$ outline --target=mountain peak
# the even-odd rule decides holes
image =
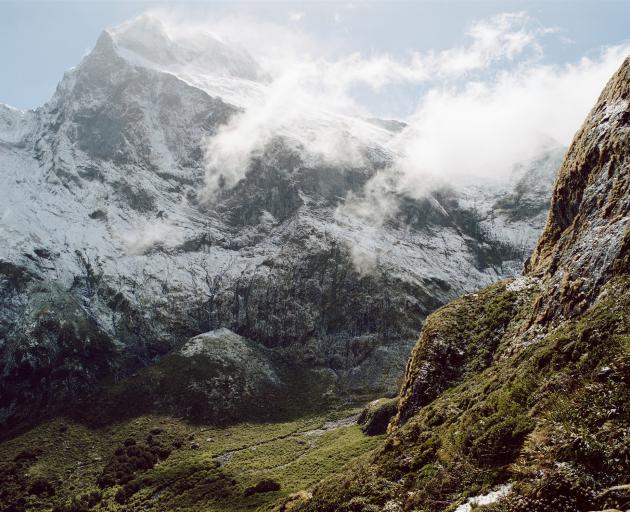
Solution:
[[[129,52],[133,52],[137,58],[141,58],[156,65],[161,65],[165,66],[173,63],[177,58],[175,45],[168,35],[163,23],[154,16],[145,14],[128,21],[116,27],[109,29],[105,32],[118,47]]]
[[[264,80],[266,75],[251,55],[243,48],[238,45],[225,42],[204,29],[182,31],[151,14],[144,14],[107,31],[117,49],[119,55],[134,64],[169,72],[174,74],[223,76],[254,81]]]
[[[114,51],[115,45],[111,35],[107,30],[103,30],[100,34],[94,47],[91,54],[99,53],[108,53]]]

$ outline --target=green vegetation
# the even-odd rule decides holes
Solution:
[[[148,470],[154,467],[159,461],[167,458],[171,453],[170,449],[163,446],[160,442],[156,440],[152,433],[147,436],[147,444],[137,444],[134,439],[129,439],[125,440],[124,445],[117,448],[97,481],[98,487],[105,488],[119,484],[127,484],[132,481],[138,472]],[[161,431],[161,429],[153,429],[156,430]]]
[[[312,498],[303,500],[301,510],[322,512],[365,511],[381,510],[389,502],[406,510],[436,511],[453,510],[463,497],[486,493],[499,483],[514,482],[510,496],[487,510],[526,512],[591,510],[622,506],[630,500],[619,492],[605,492],[608,487],[625,484],[630,471],[630,321],[630,278],[621,276],[610,281],[591,308],[575,320],[566,321],[545,335],[528,329],[527,314],[536,298],[532,293],[520,291],[527,298],[515,311],[508,300],[504,312],[497,311],[493,318],[505,318],[505,311],[509,311],[509,324],[499,328],[503,335],[497,345],[493,363],[482,371],[471,375],[419,410],[389,436],[378,450],[354,462],[346,472],[316,486]],[[455,322],[475,340],[478,322],[474,317],[452,316],[439,320],[447,328]],[[440,315],[456,315],[463,308],[452,307],[440,311]],[[438,336],[437,323],[429,321]],[[501,289],[494,288],[501,302]]]
[[[246,421],[267,422],[290,421],[304,416],[331,409],[335,404],[336,398],[329,393],[332,383],[330,375],[296,364],[289,363],[283,356],[260,345],[230,333],[238,341],[208,340],[199,342],[200,348],[194,349],[192,355],[181,354],[182,347],[173,350],[155,362],[127,378],[115,383],[104,381],[98,390],[81,399],[81,403],[65,412],[74,419],[95,428],[129,420],[139,415],[156,414],[182,418],[200,425],[227,425]],[[229,352],[235,345],[237,349],[233,354]],[[242,364],[242,357],[248,361],[247,365]]]
[[[474,294],[467,295],[450,303],[436,311],[427,319],[420,338],[412,354],[401,396],[399,412],[395,422],[404,422],[421,407],[427,405],[447,389],[457,384],[469,376],[476,374],[490,365],[502,339],[507,335],[508,328],[529,298],[528,294],[519,294],[507,289],[505,282],[499,282]]]
[[[274,423],[246,423],[220,428],[184,421],[165,414],[132,416],[131,406],[116,422],[80,422],[77,416],[52,419],[0,445],[1,509],[17,511],[115,511],[119,510],[233,512],[249,510],[273,511],[376,512],[386,508],[425,511],[451,511],[466,498],[488,492],[501,483],[513,482],[511,495],[486,509],[496,512],[571,511],[624,506],[624,492],[606,489],[624,483],[630,471],[630,278],[613,278],[586,313],[543,333],[529,320],[538,295],[535,287],[512,290],[503,282],[454,302],[430,317],[407,374],[407,379],[417,377],[423,386],[455,359],[443,357],[445,344],[459,354],[459,369],[440,382],[436,398],[404,405],[412,411],[407,418],[395,417],[396,427],[386,438],[365,436],[360,427],[339,421],[360,411],[342,410],[323,415],[298,414],[293,408],[293,419]],[[394,409],[395,399],[375,402],[363,413],[364,427],[372,425],[383,431]],[[434,364],[427,380],[415,365],[428,360]],[[406,388],[407,392],[435,392],[437,388]]]
[[[264,479],[259,482],[255,485],[247,488],[244,494],[246,496],[250,496],[256,494],[271,492],[279,491],[281,487],[279,483],[275,482],[274,480]]]
[[[323,415],[307,416],[290,422],[254,424],[246,423],[223,428],[192,424],[167,416],[141,416],[103,427],[90,427],[68,418],[56,418],[0,445],[0,509],[15,511],[47,511],[62,512],[127,510],[236,511],[270,508],[278,501],[340,471],[351,460],[376,447],[382,438],[365,436],[358,426],[335,421],[359,412],[355,410],[339,410]]]

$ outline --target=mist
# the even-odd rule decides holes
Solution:
[[[226,43],[237,44],[248,50],[269,75],[269,82],[259,84],[257,101],[242,101],[249,104],[214,136],[207,140],[206,163],[207,174],[205,196],[212,199],[220,185],[231,187],[244,176],[252,159],[275,137],[283,136],[295,142],[311,165],[322,163],[345,167],[365,166],[363,147],[378,144],[391,153],[392,165],[386,172],[396,176],[394,187],[408,195],[419,197],[438,182],[461,183],[481,179],[505,179],[515,164],[532,159],[544,149],[567,145],[607,80],[630,51],[630,44],[604,48],[598,53],[571,63],[556,65],[544,63],[545,42],[556,36],[556,29],[541,26],[525,12],[503,14],[473,23],[467,30],[467,44],[440,51],[411,52],[405,60],[386,54],[361,55],[356,53],[331,59],[327,55],[329,46],[294,28],[240,18],[226,18],[208,23],[207,30]],[[364,120],[374,114],[370,103],[362,102],[354,93],[359,86],[377,92],[397,86],[417,87],[418,94],[408,97],[413,113],[403,120],[409,125],[399,134],[385,133]],[[366,194],[373,195],[378,188],[378,180],[368,187]],[[171,33],[186,25],[166,22]],[[198,34],[204,25],[197,22],[195,30]],[[241,37],[235,43],[229,39],[237,34]]]
[[[482,181],[500,181],[508,179],[515,165],[529,161],[549,149],[567,146],[608,78],[630,52],[630,44],[607,47],[573,62],[552,65],[545,57],[546,46],[564,39],[558,28],[543,26],[527,12],[505,13],[471,23],[466,31],[464,43],[440,50],[426,49],[396,56],[385,53],[343,53],[337,40],[320,40],[300,27],[305,13],[290,12],[285,25],[239,16],[225,16],[207,20],[187,18],[185,12],[161,9],[149,12],[149,19],[162,23],[168,43],[186,49],[190,62],[178,62],[175,73],[216,95],[214,73],[221,73],[221,84],[228,83],[231,91],[224,97],[240,110],[205,143],[206,178],[202,198],[212,204],[219,190],[230,189],[250,171],[252,161],[278,136],[300,153],[304,166],[328,165],[340,169],[367,167],[366,153],[374,147],[385,153],[389,163],[373,177],[360,194],[350,194],[338,214],[358,216],[375,226],[397,211],[396,194],[419,199],[443,184],[461,186]],[[388,130],[368,120],[384,107],[373,100],[403,89],[410,114],[399,120],[407,124],[401,131]],[[206,68],[204,63],[214,62],[212,52],[230,56],[231,68]],[[373,92],[373,96],[359,94],[361,90]]]

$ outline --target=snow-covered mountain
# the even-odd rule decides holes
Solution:
[[[519,271],[544,224],[553,179],[564,150],[551,150],[513,170],[512,180],[455,190],[446,186],[420,199],[398,195],[396,213],[377,224],[370,224],[346,203],[361,196],[364,184],[395,161],[390,143],[404,126],[400,123],[349,117],[311,109],[278,121],[270,137],[252,149],[237,175],[229,172],[216,137],[233,119],[261,105],[271,79],[246,51],[211,37],[173,38],[155,18],[144,16],[102,34],[92,52],[65,75],[49,103],[25,113],[0,104],[0,419],[12,423],[32,409],[79,394],[105,378],[119,379],[147,365],[191,337],[215,329],[229,329],[276,352],[292,364],[313,369],[330,383],[334,394],[361,396],[395,392],[421,323],[429,312],[452,298]],[[321,134],[334,137],[348,158],[326,158]],[[209,196],[208,183],[217,185]]]

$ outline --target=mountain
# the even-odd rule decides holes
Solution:
[[[238,167],[224,153],[229,146],[223,138],[246,115],[265,105],[271,78],[244,49],[210,36],[173,35],[153,16],[144,16],[102,33],[91,53],[65,74],[48,104],[26,113],[0,105],[0,418],[3,434],[67,404],[99,395],[101,389],[150,368],[166,368],[180,348],[197,336],[226,329],[269,352],[282,389],[308,386],[318,393],[312,403],[332,397],[355,400],[396,393],[414,337],[428,314],[449,300],[519,271],[543,226],[553,179],[564,149],[551,149],[516,169],[506,183],[481,183],[456,190],[445,185],[420,199],[397,193],[395,213],[375,224],[360,215],[350,203],[363,200],[365,183],[390,167],[397,157],[390,143],[404,127],[403,123],[349,117],[316,110],[305,110],[304,117],[274,120],[272,136],[253,146]],[[234,404],[211,403],[206,419],[230,416]],[[331,137],[343,155],[324,152]],[[264,399],[262,389],[251,399]],[[281,368],[293,367],[292,377]]]
[[[630,172],[630,58],[626,60],[607,85],[566,153],[555,186],[547,223],[521,277],[504,280],[449,303],[428,317],[410,359],[396,406],[373,404],[368,416],[390,415],[387,437],[376,451],[352,463],[344,472],[317,485],[311,493],[285,499],[282,510],[331,511],[470,511],[570,511],[627,510],[630,506],[630,436]]]

